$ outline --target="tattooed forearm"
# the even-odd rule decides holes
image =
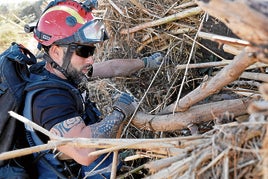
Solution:
[[[50,131],[55,134],[62,137],[73,127],[82,122],[84,121],[80,118],[82,117],[75,117],[70,119],[69,119],[55,125],[53,127]]]
[[[106,138],[115,137],[122,122],[124,118],[124,116],[121,112],[115,111],[113,113],[104,118],[101,122],[94,124],[89,127],[91,127],[92,135],[93,138]]]

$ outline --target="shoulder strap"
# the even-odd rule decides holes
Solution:
[[[68,83],[61,80],[59,80],[50,78],[45,80],[44,79],[39,81],[28,84],[25,89],[27,92],[31,92],[31,99],[36,93],[48,88],[55,88],[68,90],[74,99],[75,99],[77,108],[80,114],[83,114],[85,110],[85,106],[84,101],[78,89],[75,88],[75,87]],[[31,105],[31,103],[26,103],[26,105]],[[32,103],[32,98],[31,101]]]
[[[64,89],[68,90],[74,99],[75,99],[77,108],[79,112],[79,113],[83,114],[85,110],[85,107],[82,96],[81,95],[78,90],[78,89],[75,88],[70,84],[60,80],[52,79],[48,79],[50,80],[45,80],[37,81],[33,83],[28,84],[25,90],[27,93],[25,100],[25,104],[23,112],[24,117],[25,117],[30,120],[32,120],[32,105],[34,97],[37,93],[48,88],[51,88]],[[42,141],[37,137],[38,138],[33,138],[36,144],[42,144]],[[32,127],[25,125],[27,126],[25,126],[28,131],[34,132],[34,130]]]

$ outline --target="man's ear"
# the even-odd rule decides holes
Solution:
[[[58,46],[54,45],[52,45],[49,50],[49,54],[50,56],[57,64],[62,65],[63,58],[64,52],[62,48]]]

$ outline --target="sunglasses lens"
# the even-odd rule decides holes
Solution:
[[[94,52],[96,47],[94,46],[83,46],[79,45],[79,47],[78,45],[75,51],[76,55],[77,55],[84,58],[88,58],[89,56],[93,56]]]

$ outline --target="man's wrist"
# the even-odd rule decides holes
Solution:
[[[115,106],[114,105],[113,110],[114,108],[113,113],[117,113],[116,114],[119,118],[123,120],[125,117],[125,115],[123,111],[119,108]]]
[[[140,59],[142,60],[144,64],[144,68],[148,67],[147,66],[147,57],[144,57]]]
[[[90,125],[92,133],[92,137],[95,138],[106,138],[115,137],[117,133],[120,126],[124,120],[124,115],[123,113],[118,111],[119,110],[114,110],[112,113],[107,116],[101,121],[92,125]]]

